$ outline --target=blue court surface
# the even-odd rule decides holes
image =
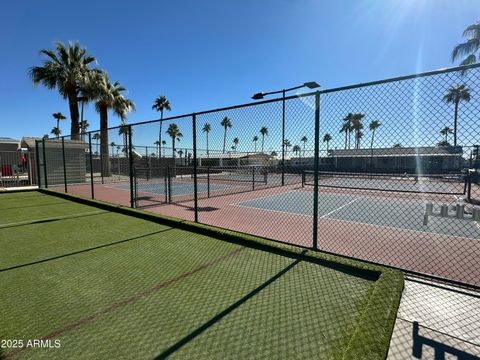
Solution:
[[[139,183],[137,186],[137,190],[138,192],[154,194],[163,195],[165,194],[166,189],[164,181],[156,183]],[[188,182],[184,183],[180,182],[172,182],[171,191],[171,195],[174,196],[194,194],[194,186],[193,182]],[[235,186],[229,186],[213,184],[210,184],[210,191],[223,190],[227,188],[237,187]],[[198,193],[205,193],[209,190],[207,184],[202,183],[198,183]],[[126,185],[115,186],[117,188],[125,190],[130,190],[130,186],[128,184]]]
[[[474,221],[449,218],[430,217],[428,225],[423,225],[426,201],[418,200],[408,200],[396,198],[368,196],[357,196],[341,194],[332,194],[320,193],[318,208],[320,218],[342,220],[386,227],[412,230],[459,237],[480,239],[480,230]],[[246,207],[269,211],[311,216],[313,215],[313,193],[304,191],[293,191],[291,192],[264,197],[233,204],[234,206]],[[434,204],[434,210],[438,213],[440,204]]]

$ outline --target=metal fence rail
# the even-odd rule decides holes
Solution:
[[[34,153],[21,151],[0,151],[0,188],[5,188],[27,186],[35,185],[37,180],[36,167],[36,162]]]
[[[132,207],[153,207],[153,211],[182,218],[389,266],[478,288],[480,284],[480,270],[477,264],[480,253],[480,231],[473,215],[480,201],[480,188],[478,179],[480,132],[480,64],[467,67],[454,68],[223,108],[111,128],[105,131],[92,131],[79,140],[64,137],[37,142],[39,183],[43,186]],[[426,212],[430,214],[428,224],[423,223]]]

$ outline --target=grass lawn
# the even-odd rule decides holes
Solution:
[[[25,343],[30,339],[59,340],[60,348],[3,348],[1,357],[18,359],[39,358],[57,359],[128,358],[247,359],[256,358],[385,359],[403,284],[403,278],[400,272],[262,240],[257,238],[128,209],[36,191],[0,194],[0,339],[19,339]]]

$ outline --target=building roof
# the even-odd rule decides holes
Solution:
[[[385,148],[363,149],[352,149],[330,150],[329,152],[332,157],[368,157],[372,156],[381,157],[394,157],[417,156],[460,156],[463,154],[463,150],[461,146],[438,146],[434,147],[399,147]]]
[[[17,143],[17,144],[21,141],[17,140],[13,139],[14,138],[4,137],[0,137],[0,143]]]

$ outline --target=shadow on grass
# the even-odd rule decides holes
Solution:
[[[434,350],[434,360],[446,360],[446,354],[455,356],[459,360],[480,360],[480,357],[470,354],[464,351],[448,345],[443,344],[442,342],[431,339],[421,335],[419,335],[419,323],[415,321],[413,324],[413,343],[412,354],[415,358],[422,359],[422,349],[423,345],[432,347]]]
[[[64,216],[49,218],[41,219],[30,221],[26,221],[15,223],[10,224],[0,225],[0,229],[12,228],[17,227],[29,225],[39,224],[52,222],[57,221],[66,220],[84,217],[88,217],[92,216],[108,214],[110,212],[106,211],[97,211],[89,213],[84,213],[68,216]]]
[[[32,205],[22,205],[14,207],[6,208],[1,208],[0,211],[6,211],[18,209],[33,208],[49,206],[58,205],[69,204],[68,200],[63,202],[57,202],[44,204]]]
[[[155,358],[155,360],[167,359],[168,357],[201,334],[243,304],[266,288],[300,263],[303,259],[299,258],[266,281],[262,284],[215,316],[192,332],[164,351]],[[307,252],[306,250],[301,254],[303,255]]]
[[[40,260],[32,262],[14,266],[2,269],[0,269],[0,272],[16,269],[29,266],[38,264],[66,257],[79,254],[112,246],[128,242],[135,240],[141,239],[148,236],[157,234],[172,230],[174,228],[169,228],[149,233],[121,240],[114,242],[93,247],[69,253]]]

